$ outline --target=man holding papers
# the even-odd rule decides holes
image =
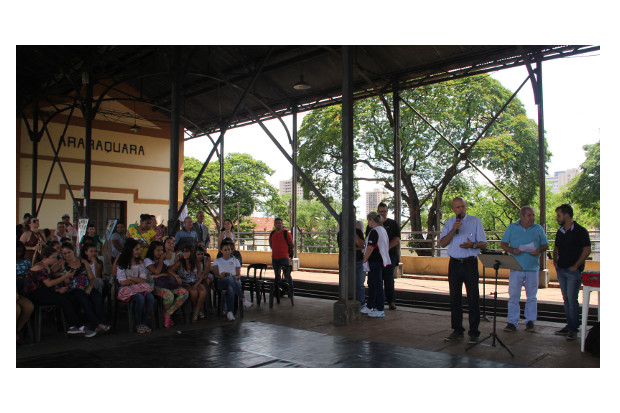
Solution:
[[[526,331],[535,332],[534,323],[537,317],[537,294],[539,278],[539,258],[548,248],[548,241],[544,229],[539,224],[535,223],[535,212],[530,206],[525,206],[520,209],[520,219],[515,223],[510,224],[503,235],[501,242],[501,249],[507,252],[514,257],[522,268],[522,270],[511,270],[509,280],[508,323],[503,331],[510,332],[516,331],[520,315],[520,309],[519,304],[522,286],[525,286],[527,300],[524,311]]]

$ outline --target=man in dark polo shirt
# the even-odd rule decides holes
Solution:
[[[555,209],[556,219],[561,228],[557,231],[553,255],[553,260],[562,293],[566,315],[567,325],[555,333],[559,335],[566,335],[567,341],[576,339],[580,324],[579,319],[579,306],[578,297],[581,284],[581,274],[585,267],[585,262],[591,252],[591,244],[588,231],[573,220],[573,208],[568,204],[563,204]]]
[[[394,271],[399,262],[400,254],[401,231],[399,226],[395,220],[387,218],[388,209],[385,203],[381,202],[378,206],[377,213],[384,218],[383,226],[388,234],[389,242],[389,256],[392,264],[383,268],[383,278],[386,301],[387,301],[390,310],[396,310],[394,287]],[[370,231],[367,228],[367,233]]]
[[[448,246],[448,253],[450,257],[448,274],[449,278],[451,317],[451,327],[454,331],[444,339],[447,341],[462,340],[464,336],[462,300],[462,287],[465,283],[469,310],[469,344],[477,343],[480,332],[478,328],[480,321],[478,256],[481,250],[486,247],[487,242],[482,223],[480,219],[466,214],[466,203],[462,197],[457,197],[452,200],[452,209],[456,216],[447,219],[440,237],[440,244],[442,248]]]

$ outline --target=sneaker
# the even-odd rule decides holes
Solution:
[[[391,302],[390,304],[389,302],[389,309],[392,310],[396,310],[397,307],[396,306],[395,302]]]
[[[566,340],[575,340],[577,337],[577,332],[575,332],[569,331],[566,335]]]
[[[87,329],[85,329],[84,334],[86,338],[90,338],[96,336],[97,332],[93,330]]]
[[[246,300],[244,300],[243,304],[244,308],[249,308],[253,306],[254,304],[253,302]]]
[[[556,331],[555,332],[556,335],[561,335],[565,336],[569,333],[567,325],[561,329]]]
[[[84,331],[74,326],[72,326],[67,330],[67,334],[73,334],[71,335],[78,334],[83,334],[84,332]]]
[[[232,312],[227,312],[226,316],[229,321],[234,321],[235,319],[235,318]]]
[[[464,338],[464,334],[462,333],[458,333],[454,332],[444,338],[444,340],[448,342],[457,340],[461,340]]]
[[[506,327],[505,327],[503,331],[506,332],[513,332],[517,330],[517,328],[514,324],[508,323]]]
[[[361,310],[360,310],[362,314],[366,314],[368,315],[372,310],[369,308],[364,304],[361,308]]]
[[[533,321],[528,321],[526,324],[525,329],[526,327],[526,331],[530,332],[534,332],[536,331],[534,325]]]
[[[381,311],[374,309],[368,313],[369,318],[370,317],[379,318],[385,317],[385,315],[384,311],[381,310]]]
[[[477,344],[479,340],[477,336],[472,336],[470,335],[467,343],[470,344]]]

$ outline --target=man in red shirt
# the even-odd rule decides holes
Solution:
[[[275,228],[269,236],[269,242],[272,252],[272,264],[276,278],[280,277],[282,267],[285,266],[290,265],[289,260],[290,255],[289,251],[294,251],[294,246],[291,234],[286,230],[284,229],[282,219],[278,217],[274,221]]]

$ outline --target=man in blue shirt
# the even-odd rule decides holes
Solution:
[[[480,333],[478,328],[480,321],[479,290],[479,274],[477,257],[482,249],[486,247],[487,242],[482,224],[480,219],[466,214],[466,204],[463,198],[457,197],[452,200],[452,207],[455,217],[449,218],[446,222],[440,237],[440,244],[442,248],[448,246],[448,253],[450,257],[449,268],[449,278],[451,317],[451,327],[454,331],[444,339],[447,341],[460,340],[464,338],[462,302],[462,286],[465,282],[469,311],[469,344],[477,343]]]
[[[182,250],[182,246],[180,246],[181,240],[184,244],[186,243],[194,247],[198,240],[198,236],[196,232],[192,229],[193,225],[193,221],[191,217],[187,215],[183,222],[183,227],[175,235],[175,241],[176,249]]]
[[[510,270],[509,282],[508,323],[504,329],[506,333],[516,331],[520,315],[520,309],[519,305],[522,286],[525,286],[527,300],[524,312],[526,323],[526,331],[535,332],[534,322],[537,318],[537,295],[540,265],[539,260],[540,254],[544,254],[548,247],[548,240],[544,230],[539,224],[535,223],[535,214],[533,208],[529,206],[525,206],[520,209],[520,220],[509,225],[502,238],[500,248],[514,257],[522,268],[522,270]]]

